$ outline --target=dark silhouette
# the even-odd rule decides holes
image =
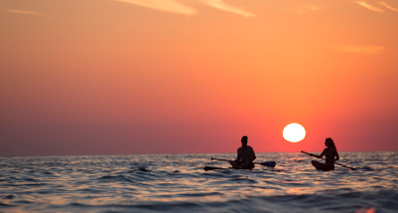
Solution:
[[[266,161],[264,162],[253,162],[253,164],[257,164],[268,167],[273,168],[276,166],[276,162],[274,161]],[[230,164],[235,166],[235,169],[239,169],[239,168],[235,161],[229,160],[231,159],[227,159],[217,158],[211,157],[211,160],[224,161],[226,161],[230,163]],[[203,169],[207,170],[222,169],[224,168],[214,167],[207,166]],[[253,152],[254,154],[254,151]]]
[[[320,155],[316,155],[312,154],[311,155],[318,158],[323,158],[321,157],[325,156],[325,163],[322,163],[318,161],[312,160],[311,162],[314,167],[318,170],[328,171],[333,170],[334,170],[334,167],[335,161],[339,160],[339,155],[337,151],[336,147],[333,140],[330,138],[326,138],[325,143],[326,147]]]
[[[252,147],[247,145],[248,139],[248,137],[247,136],[243,136],[241,140],[242,145],[237,151],[237,157],[235,161],[230,161],[230,163],[234,169],[252,169],[254,168],[254,164],[253,162],[256,158],[254,151]]]

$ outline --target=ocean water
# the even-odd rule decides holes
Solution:
[[[0,158],[0,212],[218,212],[369,212],[398,212],[398,152],[340,152],[342,163],[359,169],[352,170],[336,165],[336,170],[328,172],[316,171],[311,164],[312,157],[298,153],[257,153],[257,162],[273,160],[278,163],[274,169],[258,165],[251,171],[229,169],[205,171],[203,166],[229,167],[228,162],[210,161],[210,157],[234,158],[236,154],[184,154],[138,155],[88,156],[22,157]]]

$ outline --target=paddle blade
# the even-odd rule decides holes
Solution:
[[[214,170],[222,170],[226,168],[223,168],[219,167],[205,166],[204,169],[205,171]]]
[[[274,161],[267,161],[265,162],[259,163],[260,165],[274,168],[276,166],[276,162]]]

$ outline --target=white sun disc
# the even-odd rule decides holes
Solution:
[[[283,135],[284,139],[290,142],[295,143],[300,141],[304,139],[306,134],[304,127],[299,124],[295,123],[291,123],[285,127],[283,131]]]

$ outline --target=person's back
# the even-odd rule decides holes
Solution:
[[[239,161],[243,163],[252,163],[255,158],[256,158],[255,155],[253,148],[250,146],[245,145],[247,146],[243,146],[237,149],[239,150],[237,150]]]
[[[241,140],[242,144],[242,145],[237,151],[237,157],[235,161],[231,162],[231,165],[236,169],[250,169],[254,168],[253,160],[257,158],[256,157],[253,148],[247,145],[247,140],[248,140],[247,136],[243,136]]]

